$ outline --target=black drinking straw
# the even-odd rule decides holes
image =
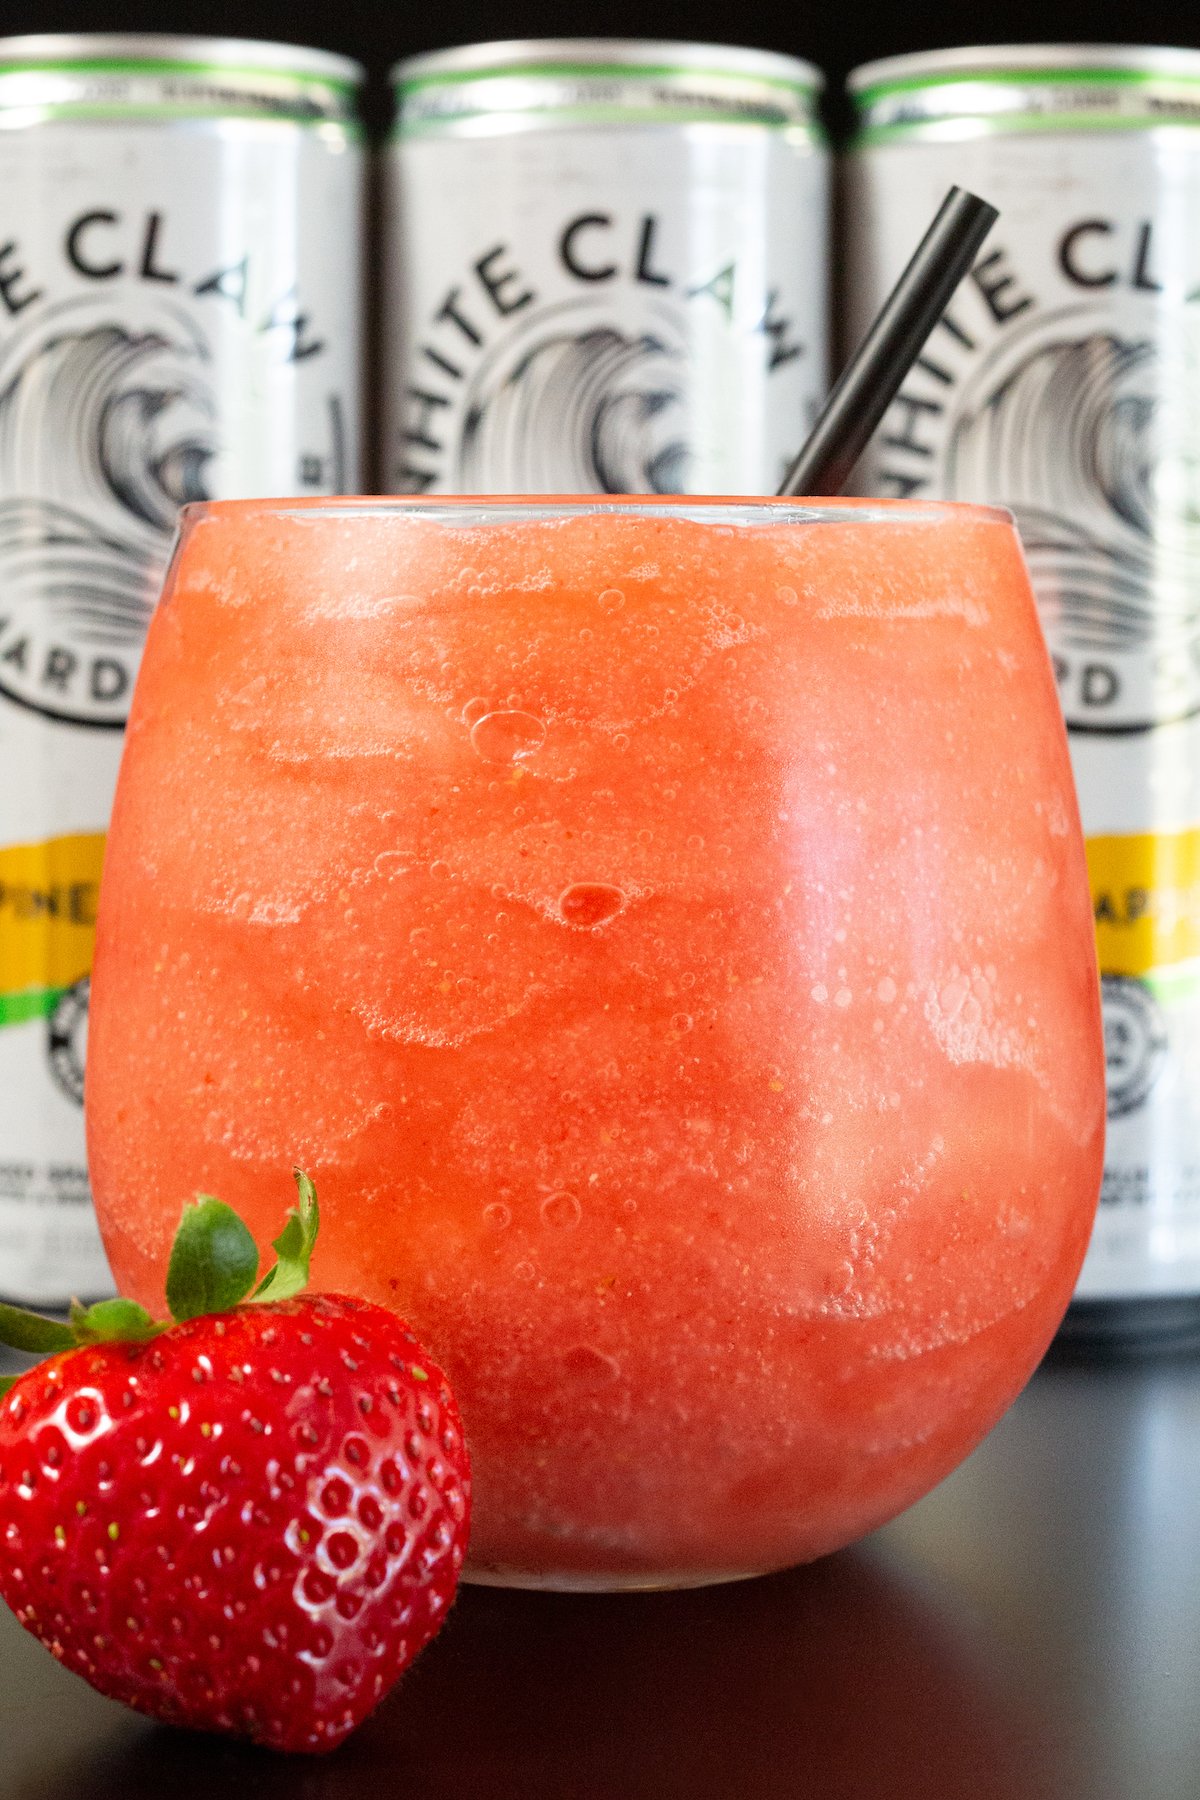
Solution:
[[[953,186],[901,277],[835,385],[808,438],[778,489],[779,496],[838,495],[998,216],[997,209],[969,192]]]

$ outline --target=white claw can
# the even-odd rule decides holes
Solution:
[[[82,1112],[88,986],[99,875],[124,723],[147,624],[171,547],[178,505],[193,498],[349,491],[359,484],[360,149],[354,103],[361,71],[338,56],[270,44],[196,38],[89,35],[0,39],[0,1296],[44,1305],[108,1292],[109,1279],[89,1199]]]
[[[396,69],[397,121],[387,165],[382,467],[385,485],[394,492],[773,492],[826,389],[827,160],[815,110],[822,79],[812,66],[781,55],[706,45],[620,40],[551,40],[485,44],[419,57]]]
[[[1087,843],[1101,971],[1108,1072],[1108,1141],[1101,1207],[1076,1299],[1109,1303],[1200,1295],[1200,52],[1042,45],[946,51],[871,64],[851,76],[861,128],[848,173],[849,331],[863,329],[951,182],[975,191],[1000,208],[1000,220],[888,413],[865,462],[865,493],[1001,502],[1015,511],[1059,682]]]

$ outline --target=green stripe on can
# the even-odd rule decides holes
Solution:
[[[1018,86],[1059,85],[1165,86],[1179,84],[1200,87],[1200,76],[1133,69],[1062,68],[993,70],[974,69],[903,78],[876,84],[859,91],[854,97],[856,106],[867,109],[878,99],[887,95],[953,86],[964,86],[977,84]]]
[[[397,91],[401,94],[435,86],[455,86],[487,80],[534,79],[608,80],[671,79],[702,81],[738,82],[748,86],[773,86],[808,96],[816,91],[814,85],[767,74],[689,68],[675,65],[614,64],[553,62],[546,63],[532,62],[467,70],[435,71],[398,82]]]
[[[103,73],[137,76],[186,75],[204,79],[247,80],[267,84],[315,86],[353,96],[357,94],[358,84],[347,78],[310,71],[236,67],[231,65],[150,59],[130,60],[97,58],[93,59],[48,60],[40,59],[7,61],[0,58],[0,75],[32,73],[42,74]]]
[[[43,987],[23,990],[19,992],[0,995],[0,1027],[27,1022],[32,1019],[48,1017],[53,1011],[67,989],[63,987]]]
[[[855,145],[867,147],[913,137],[950,142],[992,133],[1063,131],[1067,132],[1159,129],[1200,124],[1200,76],[1172,71],[1136,68],[1062,66],[1045,68],[961,68],[878,81],[853,96],[860,123]],[[1022,108],[1018,95],[1028,92],[1028,105]],[[1053,110],[1044,109],[1047,96]]]
[[[1142,978],[1146,987],[1159,999],[1168,1003],[1188,997],[1200,990],[1200,963],[1192,961],[1171,967],[1159,968],[1148,973]]]
[[[354,119],[357,86],[353,79],[335,72],[277,69],[173,58],[79,57],[57,59],[34,56],[4,59],[0,44],[0,128],[56,119],[195,119],[214,120],[255,118],[298,125],[348,122]]]

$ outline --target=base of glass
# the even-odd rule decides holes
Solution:
[[[700,1588],[753,1579],[767,1571],[755,1570],[675,1571],[659,1574],[645,1572],[628,1573],[560,1571],[536,1572],[523,1569],[477,1568],[467,1564],[462,1573],[462,1582],[479,1586],[570,1593],[619,1593],[659,1592]]]
[[[1055,1349],[1069,1356],[1109,1355],[1114,1357],[1176,1352],[1200,1348],[1200,1294],[1125,1298],[1078,1299],[1071,1303],[1055,1341]]]

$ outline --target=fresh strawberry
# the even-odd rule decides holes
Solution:
[[[170,1723],[242,1735],[279,1750],[329,1751],[360,1723],[439,1628],[455,1592],[469,1529],[469,1469],[459,1414],[446,1379],[401,1320],[376,1305],[345,1296],[301,1294],[318,1220],[312,1185],[297,1173],[301,1201],[276,1244],[278,1262],[256,1289],[258,1253],[238,1215],[209,1197],[186,1209],[170,1266],[168,1301],[176,1324],[158,1326],[140,1307],[121,1299],[74,1311],[70,1326],[0,1307],[0,1338],[27,1350],[60,1352],[18,1378],[0,1404],[0,1594],[57,1658],[103,1692]]]

